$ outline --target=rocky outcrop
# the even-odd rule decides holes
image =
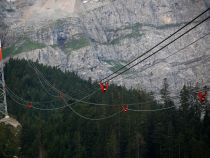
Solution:
[[[1,144],[3,144],[4,145],[3,152],[1,152],[2,155],[6,155],[3,157],[17,157],[18,154],[19,156],[20,150],[21,136],[22,128],[21,124],[15,119],[11,117],[7,116],[4,118],[0,119],[0,132],[1,130],[0,140]]]

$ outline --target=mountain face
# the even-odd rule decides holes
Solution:
[[[2,6],[1,13],[5,21],[10,27],[16,38],[21,36],[21,40],[11,43],[4,51],[8,53],[17,54],[15,58],[22,58],[34,60],[44,64],[58,67],[64,71],[73,71],[78,73],[78,75],[85,79],[99,80],[115,71],[133,59],[139,56],[205,10],[210,6],[210,0],[134,0],[91,0],[87,1],[71,0],[16,0],[11,3],[1,0],[0,5]],[[179,52],[179,50],[201,37],[210,32],[210,21],[207,21],[184,36],[155,55],[109,82],[120,85],[124,85],[128,88],[139,88],[157,92],[161,88],[163,79],[167,78],[171,89],[175,92],[185,84],[194,84],[198,80],[202,80],[209,85],[210,81],[210,46],[210,37],[207,36],[186,48]],[[152,51],[157,50],[166,44],[167,42]],[[176,37],[188,29],[186,28],[176,36]],[[194,26],[200,19],[189,26]],[[142,59],[141,58],[132,64],[133,65]],[[202,17],[207,17],[210,12]]]

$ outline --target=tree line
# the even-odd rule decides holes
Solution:
[[[23,158],[37,158],[41,157],[48,158],[95,158],[93,157],[109,158],[195,158],[199,157],[206,158],[210,157],[210,117],[207,110],[203,121],[200,120],[200,115],[197,107],[201,106],[197,102],[193,104],[189,101],[190,90],[188,86],[184,86],[180,93],[180,105],[176,105],[170,97],[169,85],[164,78],[162,88],[160,92],[162,96],[162,103],[157,103],[151,93],[147,93],[142,90],[138,90],[132,89],[128,90],[124,87],[114,85],[110,85],[108,90],[104,95],[99,91],[95,94],[84,101],[88,102],[101,103],[117,106],[112,106],[94,105],[82,103],[77,103],[72,106],[75,110],[86,117],[95,118],[104,117],[122,110],[122,106],[126,103],[134,103],[141,102],[141,104],[135,105],[130,105],[129,108],[136,109],[154,109],[173,106],[178,106],[176,108],[155,112],[122,112],[112,118],[99,121],[94,121],[86,120],[76,115],[67,107],[63,109],[55,111],[41,111],[34,109],[28,109],[25,102],[22,106],[13,101],[14,97],[7,96],[8,104],[8,108],[10,115],[18,120],[22,125],[22,132],[19,146],[15,146],[19,150],[6,150],[12,145],[5,146],[4,142],[0,141],[0,157],[7,157],[4,155],[10,155],[12,151]],[[40,76],[36,74],[28,62],[24,60],[10,60],[5,69],[5,77],[7,86],[16,94],[25,100],[36,102],[41,102],[50,101],[49,103],[35,104],[33,106],[41,108],[55,108],[65,105],[62,96],[57,93],[50,88],[45,86]],[[88,81],[80,79],[77,74],[68,72],[64,73],[55,67],[53,68],[41,65],[37,63],[33,63],[45,76],[50,83],[57,88],[75,98],[80,99],[89,94],[99,87],[98,83],[92,82],[90,78]],[[8,135],[2,132],[0,134],[0,140],[6,140]],[[67,103],[74,103],[74,100],[68,98]],[[6,131],[1,129],[4,127],[0,127],[0,131]],[[3,155],[2,152],[8,152]]]

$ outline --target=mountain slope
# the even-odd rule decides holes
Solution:
[[[54,4],[45,2],[40,9],[38,6],[37,15],[34,9],[43,1],[37,0],[29,7],[29,2],[25,1],[21,3],[24,6],[28,6],[26,10],[22,7],[23,16],[29,13],[33,13],[31,20],[21,16],[19,21],[27,19],[25,23],[17,22],[18,25],[12,25],[21,36],[25,30],[24,35],[32,41],[44,44],[45,48],[38,48],[33,51],[29,50],[17,57],[21,58],[37,60],[42,63],[59,67],[63,70],[67,70],[77,72],[82,78],[87,79],[90,77],[94,80],[99,80],[116,70],[144,52],[169,35],[210,6],[210,0],[169,1],[163,0],[159,1],[147,0],[140,1],[136,0],[127,1],[123,0],[110,1],[106,0],[102,1],[90,1],[86,3],[80,3],[76,1],[74,9],[74,15],[71,14],[61,15],[67,12],[65,6],[72,5],[66,1],[57,3],[54,11],[49,14],[46,8]],[[135,67],[130,71],[112,81],[114,83],[124,85],[129,88],[132,87],[141,88],[154,91],[159,91],[163,79],[167,77],[171,86],[174,90],[180,89],[183,85],[189,83],[193,84],[198,80],[204,79],[206,84],[210,83],[209,73],[210,64],[208,58],[210,57],[209,44],[210,40],[208,36],[180,52],[170,57],[167,57],[210,31],[210,26],[208,21],[156,55]],[[57,7],[64,10],[61,13],[55,9]],[[60,15],[56,18],[56,14]]]

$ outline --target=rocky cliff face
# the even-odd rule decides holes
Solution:
[[[10,46],[10,53],[21,53],[16,57],[28,59],[37,60],[41,63],[53,66],[57,66],[64,70],[77,72],[84,79],[92,78],[92,80],[98,80],[103,78],[143,53],[182,26],[187,22],[210,6],[210,0],[140,0],[110,0],[68,1],[64,0],[55,2],[51,0],[45,1],[41,0],[29,1],[31,0],[17,1],[12,5],[13,9],[11,13],[5,11],[4,16],[8,17],[12,29],[17,32],[18,36],[22,35],[21,40]],[[184,84],[190,83],[194,84],[198,80],[203,79],[208,85],[210,81],[210,43],[209,35],[194,44],[177,53],[175,52],[204,35],[210,32],[210,22],[208,21],[195,29],[185,36],[175,42],[147,60],[136,66],[124,74],[116,78],[110,82],[123,85],[127,87],[141,88],[154,91],[159,91],[164,78],[168,79],[172,91],[176,91],[181,88]]]

